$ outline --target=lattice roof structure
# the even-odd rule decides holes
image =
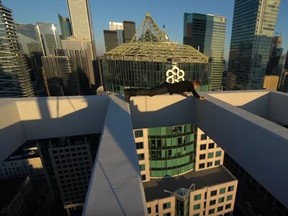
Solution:
[[[158,62],[176,61],[179,63],[208,63],[208,57],[201,53],[191,46],[187,45],[179,44],[175,42],[170,42],[167,35],[165,31],[160,30],[155,22],[148,12],[141,24],[137,30],[135,35],[130,43],[126,43],[122,44],[115,48],[105,54],[107,60],[139,61]]]

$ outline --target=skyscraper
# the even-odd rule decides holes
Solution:
[[[183,43],[190,45],[197,49],[209,57],[210,68],[210,78],[209,89],[221,89],[222,75],[224,70],[223,63],[224,48],[226,28],[226,18],[222,16],[216,16],[218,15],[191,13],[193,14],[185,13],[184,16],[184,32]]]
[[[45,56],[53,55],[54,54],[54,50],[57,49],[61,48],[61,43],[59,34],[55,25],[51,23],[37,23],[36,26],[36,30],[38,38],[38,39],[40,42],[42,49],[44,57]]]
[[[93,55],[93,59],[96,59],[96,51],[94,35],[92,22],[90,9],[89,6],[89,1],[87,0],[67,0],[70,17],[71,22],[72,26],[72,32],[74,37],[81,39],[86,40],[91,43]]]
[[[124,43],[131,42],[131,41],[133,38],[136,32],[136,26],[135,22],[131,21],[123,21],[123,41]]]
[[[62,35],[61,36],[62,39],[65,39],[71,36],[72,34],[71,26],[69,18],[62,16],[58,13],[58,17],[60,25]]]
[[[230,50],[228,69],[227,89],[261,89],[263,86],[263,82],[269,57],[271,45],[279,9],[280,0],[256,0],[246,0],[248,1],[235,0],[234,13],[232,31]]]
[[[114,22],[110,21],[109,24],[109,30],[103,30],[104,36],[105,46],[106,52],[107,52],[113,49],[124,42],[123,39],[124,36],[123,23],[119,22]]]
[[[32,85],[30,78],[29,70],[27,62],[22,50],[21,50],[15,29],[15,24],[13,19],[11,10],[2,5],[0,0],[0,20],[1,26],[0,32],[1,36],[0,41],[0,97],[29,97],[34,96]]]

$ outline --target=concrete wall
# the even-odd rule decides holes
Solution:
[[[197,125],[205,131],[220,147],[242,167],[246,170],[261,184],[281,202],[288,208],[288,202],[287,198],[288,190],[288,159],[287,155],[288,149],[288,133],[286,128],[239,108],[226,103],[215,98],[208,96],[207,100],[203,103],[197,104],[196,119]]]

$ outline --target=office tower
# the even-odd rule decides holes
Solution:
[[[89,42],[91,46],[91,50],[92,58],[94,61],[96,58],[96,51],[94,35],[91,14],[89,6],[89,1],[87,0],[67,0],[70,17],[73,36],[80,39],[85,40]]]
[[[204,207],[210,214],[215,213],[223,214],[233,211],[237,185],[237,181],[222,165],[224,152],[194,124],[172,125],[168,127],[160,127],[138,128],[134,130],[134,135],[141,177],[145,192],[148,215],[165,214],[177,215],[202,214]],[[145,18],[130,43],[125,43],[106,53],[103,62],[103,72],[105,80],[105,89],[113,92],[122,93],[126,87],[136,87],[151,88],[161,84],[165,81],[173,83],[183,80],[200,79],[203,85],[202,90],[208,90],[208,57],[191,46],[170,42],[165,32],[159,29],[149,13]],[[208,170],[227,177],[225,182],[211,182],[205,185],[206,189],[200,190],[194,188],[194,183],[199,184],[195,177],[199,175],[199,182],[203,181]],[[223,200],[218,202],[218,196],[222,187],[230,187],[234,188],[228,193],[225,189],[225,195],[229,196],[229,202],[227,208],[223,208]],[[204,202],[211,197],[211,203]],[[215,210],[216,203],[221,208]],[[170,183],[165,183],[168,178]],[[185,183],[180,179],[186,179]]]
[[[57,29],[55,25],[51,23],[36,23],[36,29],[37,35],[41,45],[43,54],[45,56],[50,56],[54,54],[54,50],[57,49],[61,48],[61,43],[59,34]]]
[[[109,24],[109,30],[123,30],[123,23],[119,22],[114,22],[110,21]]]
[[[108,52],[113,49],[119,45],[118,38],[118,32],[114,30],[103,30],[104,35],[104,39],[105,47],[106,52]]]
[[[60,25],[62,35],[61,33],[61,39],[66,39],[71,36],[72,36],[72,31],[70,21],[68,17],[61,16],[58,12],[58,17]]]
[[[209,72],[210,70],[209,90],[220,90],[221,88],[222,75],[224,70],[223,63],[224,48],[226,28],[226,24],[227,22],[225,17],[216,15],[207,14],[189,13],[184,13],[184,32],[183,43],[192,46],[209,57]]]
[[[247,1],[236,0],[235,2],[230,49],[228,71],[228,78],[227,89],[233,90],[234,89],[241,89],[245,90],[250,89],[261,89],[263,86],[264,77],[269,59],[270,50],[279,8],[280,0],[270,1],[271,0],[255,1],[251,0]]]
[[[2,162],[0,164],[0,179],[9,179],[23,177],[30,176],[31,179],[41,179],[45,178],[45,174],[42,162],[40,156],[38,147],[34,143],[27,141],[22,145]]]
[[[83,135],[64,137],[54,137],[47,139],[35,140],[34,142],[38,144],[40,149],[44,166],[48,176],[48,180],[56,202],[57,203],[61,202],[65,210],[67,210],[68,214],[76,210],[82,209],[85,198],[96,153],[99,141],[99,135],[93,134],[88,135]]]
[[[86,52],[83,50],[69,50],[59,49],[55,51],[55,56],[46,56],[42,57],[43,66],[44,68],[46,88],[47,88],[48,95],[52,96],[87,95],[90,93],[89,82],[87,75],[88,66],[87,61]]]
[[[0,180],[0,189],[1,193],[0,200],[0,214],[3,215],[11,216],[13,215],[17,216],[24,215],[29,215],[30,211],[27,206],[29,198],[31,199],[31,194],[33,189],[31,181],[28,175],[24,177],[7,180]]]
[[[60,25],[62,35],[61,33],[61,39],[66,39],[72,35],[72,33],[71,26],[69,18],[62,16],[58,13],[58,17]]]
[[[16,32],[20,34],[30,38],[34,40],[38,40],[37,34],[35,29],[35,25],[33,24],[15,24],[15,26]]]
[[[123,21],[123,42],[126,43],[130,43],[133,38],[136,32],[136,26],[135,22],[131,21]]]
[[[12,15],[12,11],[4,6],[0,3],[0,20],[2,27],[0,30],[1,35],[0,52],[0,97],[29,97],[34,96],[32,85],[30,78],[29,70],[26,59],[20,47],[19,43],[15,29],[15,24]]]

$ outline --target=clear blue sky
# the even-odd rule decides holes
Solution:
[[[118,0],[90,0],[90,4],[93,22],[97,51],[97,55],[102,55],[104,52],[104,47],[103,30],[109,28],[109,21],[121,22],[124,20],[136,21],[136,28],[140,25],[145,16],[148,11],[161,29],[164,24],[169,37],[171,41],[183,42],[183,16],[185,12],[192,13],[205,13],[216,14],[227,17],[227,21],[226,40],[224,57],[227,59],[229,51],[234,4],[234,0],[182,0],[178,1],[174,0],[147,0],[143,1],[129,0],[120,1]],[[18,23],[23,23],[50,22],[59,25],[57,12],[64,16],[68,16],[68,12],[66,0],[30,0],[26,1],[20,0],[2,0],[3,5],[13,10],[13,14],[14,20]],[[275,31],[279,33],[283,36],[283,43],[284,51],[287,51],[288,45],[288,29],[287,25],[288,19],[288,0],[282,0],[280,7],[277,25]]]

